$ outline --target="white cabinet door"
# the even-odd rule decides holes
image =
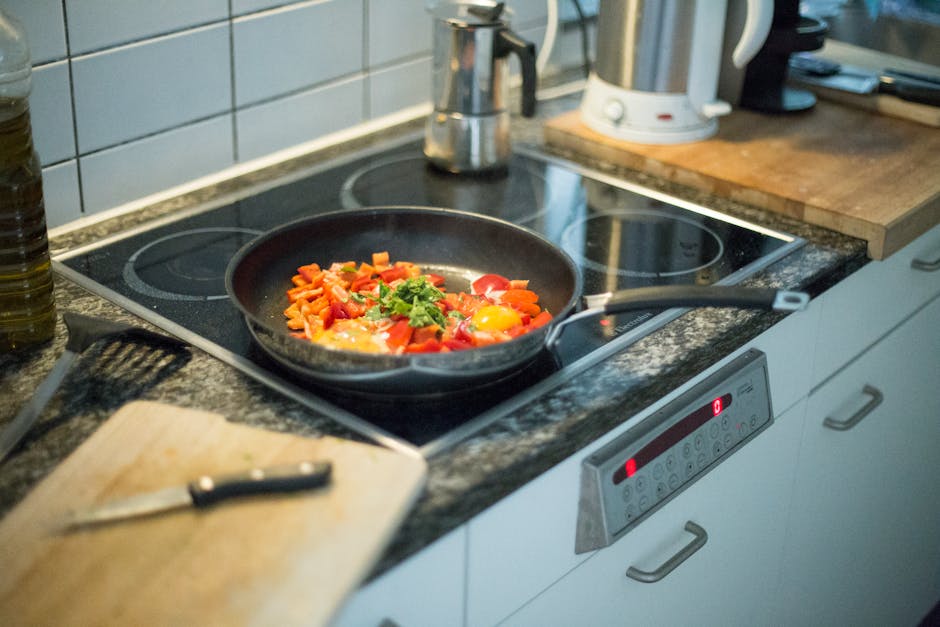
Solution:
[[[797,454],[805,402],[800,402],[775,421],[770,427],[610,547],[599,550],[586,561],[508,618],[505,624],[546,626],[557,625],[766,625],[770,618],[770,598],[777,583],[784,541],[787,507],[793,480],[793,460]],[[695,528],[686,526],[690,520],[708,534],[704,544],[661,580],[647,584],[626,576],[629,567],[653,572],[684,548],[692,552],[698,538]]]
[[[940,383],[940,299],[936,299],[809,397],[784,565],[778,623],[789,625],[914,625],[940,597]],[[845,422],[864,415],[851,429]],[[826,420],[843,430],[826,427]]]
[[[860,354],[886,333],[940,293],[940,224],[884,261],[874,261],[823,294],[818,300],[823,311],[820,324],[813,379],[813,384],[817,385],[839,370],[851,359]]]
[[[461,526],[360,589],[343,608],[332,623],[332,627],[374,627],[396,625],[403,627],[418,626],[458,626],[463,623],[465,574],[466,528]]]

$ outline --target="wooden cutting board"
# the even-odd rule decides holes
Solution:
[[[324,625],[369,572],[424,485],[425,461],[383,448],[327,437],[307,438],[232,424],[219,415],[148,402],[134,402],[120,409],[0,522],[0,625]],[[287,495],[250,497],[199,511],[188,509],[71,532],[60,530],[67,510],[184,482],[202,474],[239,472],[249,467],[296,462],[305,459],[332,460],[332,483],[323,490]]]
[[[547,122],[544,131],[546,144],[647,173],[714,194],[787,215],[867,241],[870,257],[883,260],[940,221],[940,130],[828,101],[821,101],[810,111],[793,115],[769,115],[739,109],[720,119],[718,135],[704,141],[669,145],[649,145],[624,142],[593,131],[581,122],[579,111],[571,111]]]

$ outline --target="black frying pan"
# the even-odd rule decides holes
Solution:
[[[581,317],[634,310],[700,306],[727,306],[787,310],[801,309],[809,298],[804,294],[760,288],[681,286],[630,289],[601,297],[585,297],[590,307],[574,314],[581,301],[581,281],[578,269],[569,256],[541,235],[496,218],[451,210],[414,207],[379,207],[335,212],[297,220],[263,234],[242,248],[231,261],[226,276],[227,292],[244,315],[252,335],[267,354],[294,373],[326,385],[375,394],[411,395],[444,392],[483,385],[514,371],[535,358],[546,345],[550,349],[566,323]],[[444,275],[448,291],[468,291],[472,279],[489,272],[516,279],[529,279],[529,287],[540,295],[540,305],[554,315],[552,323],[507,342],[464,351],[422,354],[379,354],[340,350],[291,337],[282,311],[289,305],[285,294],[298,267],[315,261],[324,267],[335,261],[371,259],[371,253],[388,250],[392,259],[416,262],[424,271]]]

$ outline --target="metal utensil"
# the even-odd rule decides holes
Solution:
[[[64,312],[63,316],[69,335],[65,350],[46,377],[9,425],[0,434],[0,464],[7,455],[21,440],[32,427],[40,414],[58,388],[80,354],[100,340],[121,337],[132,337],[152,343],[179,346],[185,345],[181,340],[122,323],[104,320],[72,312]]]
[[[330,479],[332,468],[331,462],[304,461],[296,464],[252,469],[243,473],[215,477],[204,475],[184,485],[173,486],[112,501],[105,504],[71,512],[67,517],[66,526],[70,528],[142,516],[185,507],[203,508],[227,499],[260,494],[286,493],[326,486]]]
[[[814,85],[862,95],[877,94],[891,95],[904,100],[940,107],[940,78],[888,69],[882,72],[871,71],[864,68],[841,64],[806,54],[796,54],[791,56],[789,62],[790,78],[806,85]]]

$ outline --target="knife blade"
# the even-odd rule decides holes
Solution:
[[[251,495],[295,492],[324,486],[330,481],[332,463],[324,461],[303,461],[296,464],[282,465],[265,468],[255,468],[243,473],[219,476],[201,476],[187,484],[168,487],[115,500],[100,505],[72,511],[66,516],[65,527],[72,528],[143,516],[185,507],[204,508],[224,500]]]
[[[877,72],[850,65],[840,64],[807,54],[792,54],[789,61],[789,77],[796,82],[812,86],[819,86],[862,95],[879,94],[891,95],[908,101],[940,107],[940,77],[936,77],[892,70]]]

